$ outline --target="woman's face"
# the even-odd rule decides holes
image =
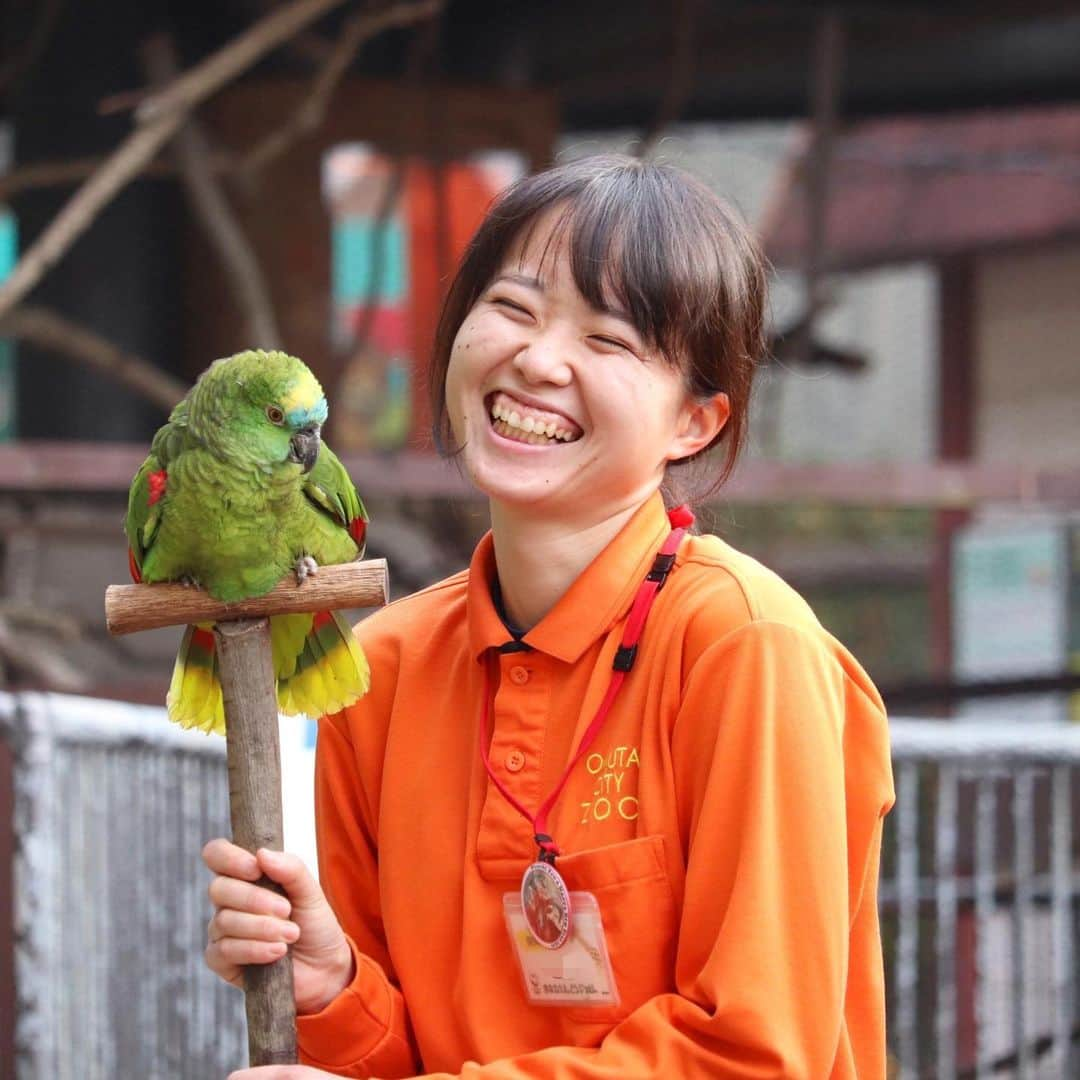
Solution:
[[[493,500],[565,521],[601,516],[637,505],[659,487],[667,462],[692,454],[707,444],[726,418],[726,398],[722,403],[718,423],[708,420],[718,409],[696,404],[687,391],[682,374],[647,345],[626,316],[616,310],[600,311],[588,305],[574,284],[566,251],[558,237],[540,266],[558,215],[549,212],[533,231],[526,248],[515,245],[462,324],[454,340],[446,378],[446,399],[453,435],[469,478]]]

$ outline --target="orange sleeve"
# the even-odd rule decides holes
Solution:
[[[403,995],[388,973],[391,969],[378,903],[379,890],[373,820],[356,768],[353,747],[339,717],[326,717],[320,722],[316,758],[316,815],[321,882],[335,913],[349,913],[345,929],[357,965],[353,982],[319,1013],[296,1018],[300,1062],[352,1078],[413,1076],[419,1067],[419,1057],[412,1042]]]
[[[672,761],[687,867],[675,971],[677,992],[653,997],[610,1031],[598,1048],[554,1047],[485,1065],[465,1064],[458,1075],[471,1080],[605,1080],[641,1076],[700,1078],[815,1080],[854,1075],[855,1050],[863,1067],[868,1059],[847,998],[850,930],[857,919],[876,918],[876,869],[881,819],[892,799],[886,723],[876,693],[838,658],[825,634],[776,623],[754,622],[731,633],[705,650],[688,674],[672,738]],[[874,975],[857,983],[872,1000],[858,1004],[876,1027],[883,1007],[881,982]],[[864,1074],[885,1076],[884,1041],[869,1053],[880,1067]]]

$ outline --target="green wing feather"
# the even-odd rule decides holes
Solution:
[[[150,497],[149,474],[160,471],[161,465],[152,452],[144,461],[133,480],[129,492],[129,499],[125,527],[130,550],[136,565],[140,567],[151,544],[160,518],[160,500],[152,506],[149,501]]]
[[[151,505],[150,475],[163,470],[167,473],[170,464],[182,450],[188,438],[187,417],[187,400],[183,399],[173,410],[167,423],[158,430],[153,440],[150,453],[137,471],[130,488],[125,530],[135,564],[140,567],[151,545],[161,517],[162,500],[158,499]]]
[[[332,515],[357,539],[362,549],[363,529],[357,527],[357,523],[367,523],[368,515],[355,486],[341,462],[324,441],[321,445],[317,461],[307,476],[304,489],[307,496],[313,503]]]

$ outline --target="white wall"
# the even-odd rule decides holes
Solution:
[[[821,342],[866,354],[870,366],[860,374],[815,370],[799,365],[773,366],[759,376],[750,428],[749,454],[754,457],[794,461],[850,462],[881,460],[929,461],[933,458],[937,379],[937,277],[930,265],[913,265],[833,278],[829,283],[837,302],[819,318],[816,333]],[[739,209],[752,227],[757,225],[783,176],[783,166],[795,148],[799,126],[788,122],[730,125],[691,125],[673,128],[650,156],[688,169]],[[566,136],[559,145],[558,160],[568,160],[588,154],[632,150],[639,133],[624,130]],[[771,304],[775,326],[787,327],[801,311],[801,284],[797,274],[784,273],[773,280]]]
[[[1054,250],[1020,254],[985,255],[976,264],[977,427],[976,432],[977,457],[990,461],[1016,461],[1056,466],[1080,464],[1080,243]]]

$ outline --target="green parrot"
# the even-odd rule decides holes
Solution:
[[[367,514],[347,471],[319,435],[329,412],[323,389],[303,361],[281,352],[247,351],[212,363],[154,436],[150,452],[131,483],[126,523],[131,573],[136,582],[180,581],[201,586],[217,600],[228,602],[264,595],[291,569],[300,583],[322,565],[353,561],[363,554]],[[346,623],[334,612],[272,616],[270,625],[279,707],[287,714],[303,713],[316,718],[352,705],[369,687],[368,663]],[[212,624],[186,627],[166,700],[169,717],[180,725],[224,734],[225,719]]]

